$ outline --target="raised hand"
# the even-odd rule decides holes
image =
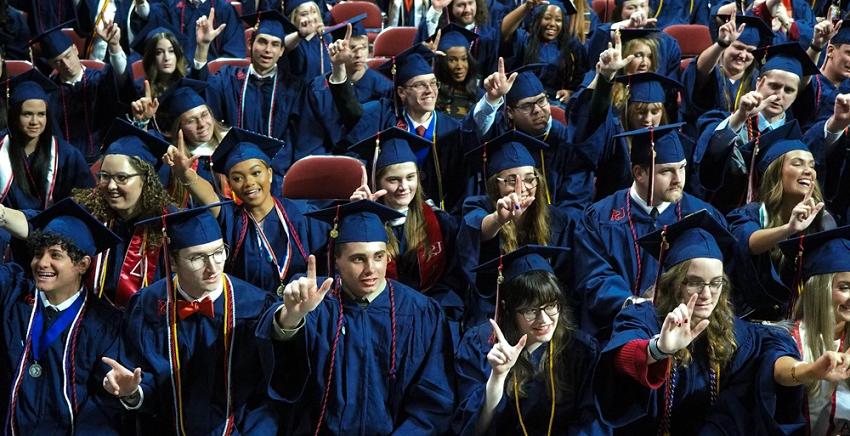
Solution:
[[[515,221],[521,217],[534,200],[534,196],[529,196],[523,200],[517,192],[521,192],[523,182],[519,179],[517,179],[515,191],[503,197],[497,201],[496,210],[498,223],[503,225],[510,221]]]
[[[431,7],[436,11],[441,11],[450,4],[452,0],[432,0],[431,3]]]
[[[731,15],[731,19],[718,28],[718,33],[717,42],[724,46],[728,46],[735,42],[744,30],[745,24],[742,24],[736,27],[736,20],[735,15]]]
[[[826,380],[835,383],[845,380],[850,376],[850,355],[842,352],[827,351],[815,361],[811,363],[810,372],[815,379],[822,380]]]
[[[629,28],[642,28],[648,25],[653,25],[657,24],[657,18],[649,18],[647,14],[643,11],[638,11],[631,14],[628,20],[625,20],[626,22],[624,27]]]
[[[211,8],[208,16],[202,16],[197,19],[196,24],[196,43],[199,45],[208,45],[223,31],[226,26],[226,23],[221,23],[218,27],[214,28],[215,16],[215,8]]]
[[[815,25],[811,43],[810,45],[815,47],[824,48],[827,43],[837,34],[841,27],[842,21],[840,20],[834,23],[830,20],[825,20]]]
[[[696,325],[692,322],[694,309],[698,294],[692,294],[687,304],[681,304],[667,315],[662,326],[658,344],[659,350],[666,354],[672,354],[686,347],[702,333],[709,326],[709,320],[706,319],[702,320]]]
[[[436,55],[441,56],[445,56],[445,53],[439,50],[438,49],[441,37],[441,29],[438,29],[433,40],[429,41],[423,41],[422,44],[424,45]]]
[[[312,16],[307,16],[303,17],[299,17],[296,25],[298,32],[299,37],[303,39],[314,33],[320,33],[323,29],[324,26],[320,19]]]
[[[343,39],[339,39],[331,43],[328,47],[329,59],[333,65],[340,66],[345,64],[353,59],[353,53],[350,49],[350,41],[352,30],[351,24],[347,24],[345,37]]]
[[[600,53],[599,61],[597,64],[597,71],[609,80],[613,79],[617,72],[624,68],[633,61],[635,55],[629,55],[624,59],[622,56],[622,45],[620,32],[617,30],[613,32],[612,41],[608,45],[608,49]]]
[[[850,124],[850,93],[846,94],[838,94],[835,99],[833,115],[831,117],[831,122],[829,126],[827,126],[829,131],[835,132],[842,131]]]
[[[812,185],[807,192],[802,201],[797,204],[792,210],[791,215],[787,224],[791,234],[796,234],[808,228],[812,223],[824,206],[823,202],[816,203],[812,196],[815,181],[811,180]]]
[[[157,98],[153,98],[150,84],[148,80],[144,80],[145,96],[131,103],[131,109],[134,119],[141,121],[147,121],[154,117],[158,109],[159,103]]]
[[[498,325],[494,320],[490,319],[490,323],[492,327],[497,340],[487,355],[487,362],[491,365],[494,375],[502,376],[508,373],[515,364],[526,344],[527,340],[527,335],[523,335],[518,341],[516,345],[509,344]]]
[[[132,372],[113,359],[104,356],[101,360],[112,368],[106,375],[103,382],[104,389],[109,393],[118,397],[126,397],[136,392],[141,382],[142,376],[142,372],[140,368],[135,368]]]
[[[170,166],[173,173],[178,179],[185,180],[188,172],[193,168],[194,164],[200,157],[200,155],[194,155],[190,156],[186,147],[182,130],[178,129],[177,136],[177,146],[170,145],[161,160],[166,164]]]
[[[489,101],[497,101],[508,93],[512,87],[515,80],[518,75],[515,71],[508,77],[505,72],[504,59],[500,56],[498,63],[498,67],[497,71],[488,76],[484,81],[484,87]]]
[[[295,328],[306,315],[313,310],[320,304],[331,287],[333,283],[333,278],[329,277],[319,287],[316,277],[316,260],[314,255],[310,255],[307,264],[307,276],[292,281],[283,288],[282,296],[284,304],[284,309],[279,313],[278,324],[284,328]]]
[[[373,193],[371,191],[368,185],[364,184],[359,187],[354,191],[350,197],[351,202],[363,200],[377,201],[381,197],[387,194],[387,189],[381,189]]]

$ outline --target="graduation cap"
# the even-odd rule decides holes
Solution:
[[[325,33],[330,33],[333,39],[336,40],[344,39],[347,29],[348,24],[352,24],[352,30],[351,37],[359,36],[363,36],[367,35],[366,29],[361,22],[368,16],[365,12],[342,22],[325,28]]]
[[[473,268],[472,272],[491,271],[498,271],[503,278],[504,282],[510,281],[520,275],[528,272],[537,271],[543,271],[554,273],[552,266],[549,259],[570,251],[565,247],[536,245],[526,245],[507,254],[499,256]]]
[[[791,42],[771,46],[758,50],[754,55],[756,59],[760,59],[767,58],[760,70],[763,75],[766,71],[777,70],[785,71],[796,75],[802,79],[805,76],[815,75],[819,73],[818,68],[805,51],[797,42]]]
[[[233,127],[224,137],[212,155],[211,160],[216,171],[227,174],[234,165],[249,159],[258,159],[269,165],[278,152],[286,145],[283,141],[242,129]]]
[[[63,53],[74,44],[69,37],[62,32],[63,28],[71,27],[77,20],[70,20],[47,30],[41,34],[32,39],[29,43],[31,45],[37,42],[40,43],[42,55],[48,59],[53,59]]]
[[[191,79],[184,77],[166,91],[159,98],[161,110],[172,123],[180,117],[185,112],[206,104],[206,100],[204,98],[205,92],[209,86],[208,82]]]
[[[440,29],[441,35],[438,50],[445,52],[447,49],[454,47],[462,47],[468,50],[473,41],[479,38],[479,35],[453,22],[451,22]],[[436,33],[427,40],[432,41],[436,38]]]
[[[34,68],[11,79],[11,92],[9,100],[11,104],[18,104],[28,100],[40,100],[48,102],[49,98],[48,94],[58,90],[57,86],[49,79],[37,70]]]
[[[254,35],[260,34],[264,34],[279,38],[283,40],[287,34],[299,31],[291,22],[276,10],[267,10],[253,14],[242,16],[242,20],[250,26],[254,26]]]
[[[120,118],[115,118],[112,123],[103,140],[104,145],[103,150],[103,155],[116,154],[130,156],[135,156],[157,168],[161,166],[161,158],[166,152],[170,144],[163,139],[136,127],[127,121]]]
[[[620,32],[621,42],[624,46],[629,41],[637,39],[659,39],[661,32],[658,28],[652,27],[647,27],[645,28],[622,28],[617,30]]]
[[[545,88],[537,75],[539,71],[546,64],[539,63],[525,65],[506,74],[509,76],[514,73],[518,73],[513,85],[506,96],[506,101],[508,105],[513,106],[520,100],[530,97],[537,96],[545,92]]]
[[[752,142],[754,147],[757,140],[758,150],[759,148],[757,168],[759,174],[763,174],[771,163],[786,153],[797,150],[810,151],[807,145],[801,141],[802,133],[797,120],[791,120],[780,127],[760,135],[757,139]]]
[[[833,229],[804,235],[782,241],[777,245],[788,259],[794,259],[800,279],[804,281],[815,275],[827,274],[850,271],[850,226],[844,226]]]
[[[406,130],[395,127],[391,127],[351,146],[348,150],[353,152],[371,164],[371,169],[373,187],[377,183],[376,178],[377,171],[390,165],[408,162],[419,162],[413,149],[420,150],[431,148],[431,142]]]
[[[686,159],[685,153],[677,132],[684,123],[676,123],[657,126],[653,128],[643,128],[625,132],[616,135],[613,137],[631,137],[631,158],[632,164],[639,165],[662,164],[676,163]],[[655,156],[653,162],[653,151]]]
[[[756,16],[742,15],[736,15],[736,25],[745,24],[743,32],[739,35],[737,40],[747,45],[758,47],[762,47],[766,45],[771,44],[774,37],[774,33],[764,20]]]
[[[533,14],[534,18],[539,14],[544,12],[549,6],[555,6],[559,8],[562,12],[564,16],[565,20],[567,15],[573,15],[577,14],[577,10],[575,4],[572,0],[567,0],[565,3],[560,0],[550,0],[546,3],[542,3],[535,7]]]
[[[385,222],[403,217],[401,213],[376,202],[368,200],[357,201],[306,213],[308,217],[328,223],[332,226],[330,236],[336,244],[355,242],[388,242],[388,237]]]
[[[135,36],[131,46],[133,50],[143,55],[148,42],[156,36],[162,34],[170,34],[178,43],[181,47],[185,45],[186,41],[186,37],[183,33],[166,23],[158,23],[150,19],[147,25],[137,34]]]
[[[289,17],[298,7],[306,3],[312,2],[317,3],[315,0],[286,0],[284,6],[284,14]]]
[[[614,80],[628,86],[629,90],[629,102],[655,103],[667,101],[667,92],[676,89],[680,89],[684,86],[679,82],[662,75],[652,72],[640,73],[616,77]]]
[[[659,260],[662,266],[666,269],[685,261],[697,258],[707,258],[731,261],[736,239],[730,232],[704,209],[686,216],[677,222],[666,226],[662,229],[643,236],[638,241],[642,248]]]
[[[223,238],[221,228],[216,218],[210,213],[208,209],[231,203],[233,201],[224,201],[171,213],[161,216],[157,216],[140,221],[135,225],[140,226],[151,224],[164,223],[165,232],[169,249],[176,250],[200,245],[215,241]]]
[[[835,36],[831,39],[829,43],[834,45],[849,44],[850,42],[850,22],[845,26],[843,22],[842,23],[841,28]],[[844,18],[847,19],[847,17]]]
[[[412,47],[403,51],[395,57],[378,66],[377,70],[393,81],[395,86],[401,86],[405,84],[412,78],[421,75],[432,74],[433,70],[431,62],[434,56],[433,52],[423,44],[417,44]]]
[[[487,142],[466,153],[466,156],[481,156],[487,174],[496,174],[506,169],[527,166],[537,166],[531,153],[540,151],[548,148],[548,144],[517,130],[511,130]]]
[[[81,206],[70,198],[65,198],[37,215],[30,219],[33,228],[47,234],[53,234],[69,239],[81,251],[86,255],[91,256],[110,248],[121,242],[120,238],[111,231]]]

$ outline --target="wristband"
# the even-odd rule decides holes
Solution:
[[[823,51],[824,47],[824,46],[819,47],[815,46],[812,42],[812,44],[810,44],[809,48],[814,51],[819,52]]]
[[[658,347],[658,342],[661,336],[657,335],[650,339],[648,346],[648,350],[650,355],[654,360],[659,361],[663,360],[667,358],[672,355],[664,352]]]
[[[719,39],[714,42],[717,44],[717,45],[724,49],[729,47],[732,44],[730,43],[726,43]]]

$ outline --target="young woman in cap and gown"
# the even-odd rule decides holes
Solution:
[[[172,28],[161,26],[156,26],[154,22],[149,22],[133,40],[133,47],[141,56],[144,73],[144,77],[134,77],[134,85],[136,92],[136,98],[148,97],[152,99],[157,98],[187,75],[191,67],[190,62],[183,50],[182,41],[186,38],[183,34]],[[150,86],[150,93],[146,92],[146,86]]]
[[[267,311],[257,328],[264,371],[269,382],[268,393],[291,417],[284,428],[285,434],[441,434],[448,430],[455,402],[450,332],[439,304],[418,291],[387,277],[389,232],[384,222],[402,217],[400,213],[371,201],[363,200],[313,212],[310,216],[334,226],[331,232],[333,242],[328,259],[335,274],[327,279],[316,277],[316,260],[311,255],[306,276],[288,283],[283,289],[283,301]]]
[[[565,293],[548,260],[562,253],[565,248],[528,245],[479,265],[479,269],[497,270],[503,268],[504,281],[499,286],[497,314],[492,321],[467,329],[455,355],[459,404],[453,420],[453,431],[459,435],[494,434],[550,435],[555,434],[610,434],[610,430],[600,423],[595,408],[591,383],[599,352],[595,339],[575,327]]]
[[[86,284],[84,276],[92,270],[94,255],[115,246],[121,240],[71,199],[64,199],[28,221],[20,211],[3,208],[0,217],[4,228],[16,228],[28,235],[27,242],[32,253],[26,267],[17,263],[0,264],[0,311],[4,320],[0,348],[2,398],[0,406],[4,412],[4,433],[13,435],[34,434],[118,434],[120,409],[110,405],[111,401],[103,386],[103,379],[109,367],[101,362],[101,356],[115,354],[119,351],[121,313],[98,298]],[[26,274],[25,269],[32,269],[33,275]]]
[[[324,243],[324,231],[319,230],[320,225],[307,222],[303,214],[311,208],[306,202],[279,197],[280,185],[274,181],[281,172],[272,163],[283,146],[283,142],[237,128],[232,128],[210,157],[215,171],[224,175],[232,193],[241,201],[240,205],[230,203],[211,210],[221,226],[224,237],[231,250],[225,271],[273,294],[281,283],[286,283],[293,275],[305,272],[308,255]],[[221,201],[213,186],[191,168],[198,156],[186,157],[185,147],[178,135],[178,147],[170,147],[166,158],[178,182],[190,192],[195,202],[204,206]]]
[[[286,38],[286,51],[283,63],[290,74],[301,78],[304,82],[309,83],[315,78],[330,72],[331,66],[327,46],[333,40],[326,30],[318,4],[312,0],[291,0],[285,3],[284,14],[294,26],[298,29],[297,33]]]
[[[208,210],[212,204],[152,218],[150,222],[164,227],[170,274],[138,292],[128,306],[123,327],[123,353],[104,360],[112,367],[104,380],[106,390],[118,399],[125,409],[137,411],[141,434],[276,434],[278,428],[277,417],[268,400],[266,383],[261,370],[260,353],[254,332],[259,318],[277,300],[274,296],[224,272],[228,251],[218,223]]]
[[[373,163],[369,184],[363,186],[352,194],[351,201],[373,198],[405,216],[389,222],[398,250],[389,262],[387,276],[423,293],[439,302],[448,320],[454,345],[459,341],[464,308],[461,291],[465,284],[457,271],[455,258],[456,254],[457,219],[426,201],[419,182],[419,171],[416,165],[416,151],[429,148],[430,144],[422,138],[397,128],[390,128],[352,147],[357,156],[369,163]]]
[[[603,421],[624,434],[680,434],[744,432],[750,434],[795,434],[801,432],[805,424],[802,414],[803,385],[821,380],[838,381],[849,376],[850,355],[834,353],[822,355],[816,362],[802,362],[790,333],[783,327],[745,322],[734,315],[730,295],[735,290],[724,272],[724,263],[734,259],[735,241],[727,229],[703,211],[641,238],[640,243],[662,263],[654,289],[653,304],[647,301],[625,307],[615,318],[612,337],[603,350],[594,383],[598,407]]]
[[[436,49],[446,54],[435,58],[434,73],[440,84],[436,109],[460,119],[471,113],[475,104],[480,100],[484,91],[479,85],[480,79],[480,67],[477,60],[472,55],[471,48],[478,39],[478,35],[457,24],[451,23],[441,28],[439,43]]]
[[[173,1],[152,3],[149,21],[153,21],[161,26],[169,26],[186,36],[183,42],[183,53],[195,53],[196,49],[199,24],[199,20],[208,21],[212,28],[220,30],[221,35],[209,47],[208,54],[204,57],[212,60],[219,58],[246,58],[246,51],[243,27],[234,7],[224,0],[210,0],[202,2],[195,2],[188,0]]]

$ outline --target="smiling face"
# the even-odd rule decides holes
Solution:
[[[284,47],[283,42],[280,38],[266,34],[257,34],[254,39],[251,50],[251,56],[252,64],[257,73],[261,74],[265,74],[269,72],[276,66],[278,61],[284,52]]]
[[[542,344],[551,341],[557,326],[560,314],[560,310],[558,302],[548,302],[544,304],[537,304],[526,307],[519,307],[514,314],[514,321],[519,331],[520,335],[527,334],[527,341],[526,346],[529,347],[535,344]]]
[[[363,298],[385,288],[386,282],[386,271],[389,255],[386,242],[350,242],[337,245],[335,260],[336,269],[339,274],[343,287],[357,298]]]
[[[256,159],[248,159],[235,165],[228,171],[228,181],[230,186],[233,191],[246,206],[250,209],[258,207],[262,207],[273,200],[271,196],[271,186],[273,174],[272,168],[266,165],[262,160]]]
[[[398,210],[402,210],[407,209],[416,194],[418,187],[418,170],[414,162],[405,162],[398,164],[390,165],[383,169],[382,168],[378,189],[385,189],[388,193],[382,197],[384,204],[391,208]]]
[[[36,139],[45,131],[47,119],[47,105],[45,101],[36,99],[31,99],[23,102],[21,108],[19,119],[21,132],[30,140]]]
[[[817,173],[815,169],[815,162],[813,156],[810,152],[803,150],[794,150],[783,155],[782,176],[783,195],[789,195],[801,198],[814,188],[817,178]]]
[[[693,319],[692,323],[695,325],[701,320],[709,318],[717,305],[723,290],[723,285],[715,290],[712,286],[704,285],[697,291],[696,287],[690,288],[685,282],[680,285],[679,302],[687,304],[693,292],[698,294],[694,308]],[[690,262],[685,281],[696,283],[717,283],[724,281],[723,263],[721,260],[712,258],[693,258]]]
[[[623,2],[621,15],[620,19],[623,20],[629,19],[631,15],[639,11],[644,13],[645,15],[648,14],[649,6],[647,0],[627,0]]]
[[[217,290],[221,283],[221,275],[223,271],[224,262],[219,263],[213,260],[214,253],[220,252],[226,248],[222,239],[218,239],[204,244],[177,250],[176,255],[171,258],[173,268],[182,289],[192,295],[199,295]],[[203,264],[200,268],[194,269],[192,263]]]
[[[128,176],[124,185],[118,184],[113,177],[98,184],[100,190],[110,208],[120,215],[125,216],[133,216],[140,206],[140,200],[144,185],[144,178],[141,171],[135,168],[127,156],[115,154],[108,154],[103,159],[100,172],[111,175]]]
[[[446,50],[446,59],[448,70],[451,76],[451,79],[456,83],[463,83],[466,79],[469,69],[468,50],[464,47],[452,47]]]
[[[196,145],[209,142],[212,138],[214,129],[214,121],[209,109],[206,105],[202,105],[189,110],[183,113],[180,118],[180,125],[186,142],[191,145]]]
[[[552,41],[556,39],[563,28],[563,13],[559,7],[554,5],[548,5],[541,18],[540,25],[540,38],[544,41]]]
[[[511,168],[500,171],[496,176],[497,184],[500,197],[504,197],[515,192],[519,194],[520,200],[524,200],[530,197],[535,197],[537,189],[537,178],[535,168],[531,166],[522,166],[524,167]]]
[[[467,26],[473,24],[477,10],[476,0],[454,0],[450,7],[451,14],[459,25]]]
[[[79,289],[82,276],[88,268],[91,260],[89,256],[85,256],[76,264],[61,245],[57,244],[36,251],[33,255],[30,266],[32,270],[36,288],[48,294],[55,293],[70,294]]]
[[[834,307],[835,323],[845,323],[850,322],[850,272],[840,272],[834,274],[832,281],[832,302]]]
[[[408,111],[419,114],[430,112],[434,110],[436,103],[438,91],[436,76],[433,73],[415,76],[407,81],[404,86],[397,87],[397,91],[403,105]]]
[[[723,51],[720,61],[724,71],[728,77],[736,77],[745,71],[752,63],[754,59],[753,52],[756,48],[755,46],[747,45],[739,41],[735,41]]]

